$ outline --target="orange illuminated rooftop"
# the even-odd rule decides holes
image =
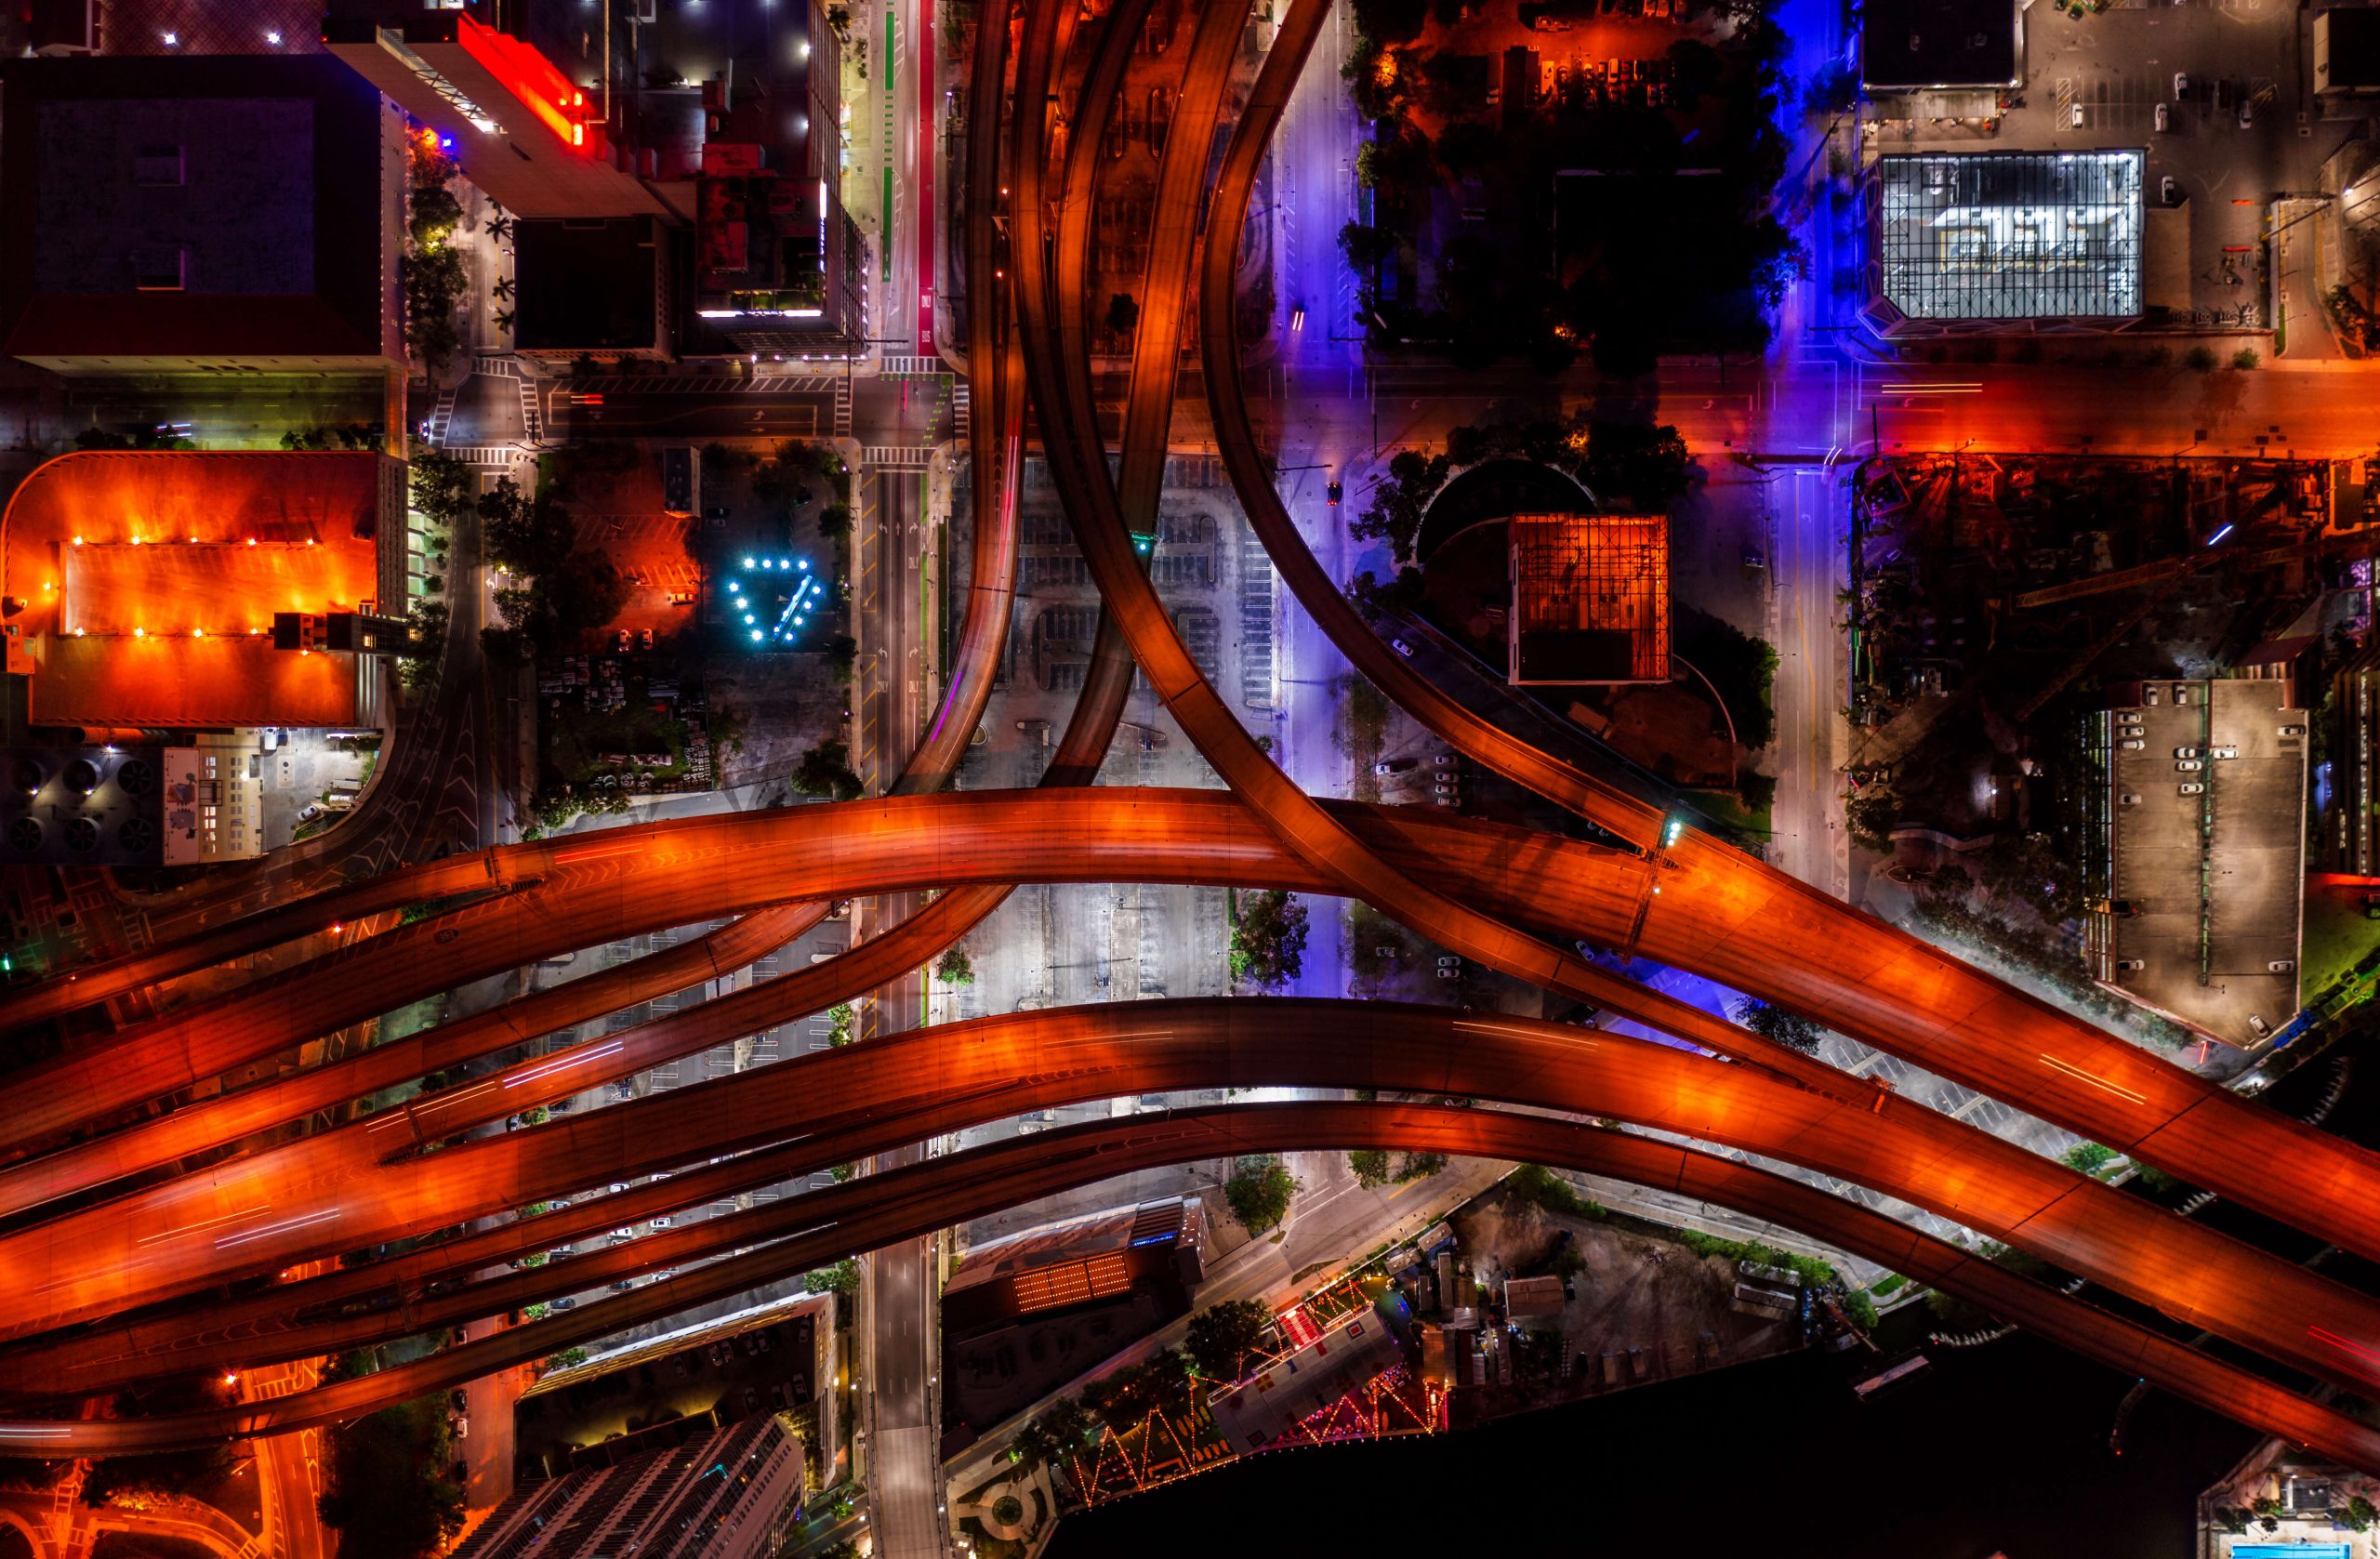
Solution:
[[[1666,517],[1540,513],[1509,520],[1511,571],[1510,680],[1515,684],[1563,684],[1666,681],[1670,675],[1670,620]]]
[[[260,724],[308,726],[351,723],[355,717],[355,667],[348,654],[276,653],[270,646],[273,614],[357,612],[381,596],[382,528],[401,526],[401,514],[390,514],[393,463],[368,452],[89,452],[61,456],[33,471],[0,515],[0,599],[35,664],[29,704],[36,723],[201,728]]]

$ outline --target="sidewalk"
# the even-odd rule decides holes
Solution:
[[[1381,1247],[1412,1236],[1502,1180],[1514,1166],[1495,1160],[1463,1160],[1458,1172],[1434,1187],[1428,1199],[1373,1235],[1350,1230],[1357,1237],[1322,1272],[1301,1277],[1289,1269],[1281,1246],[1270,1236],[1250,1239],[1217,1262],[1196,1291],[1191,1312],[1116,1354],[1002,1422],[987,1427],[975,1442],[944,1463],[945,1477],[953,1492],[964,1492],[995,1476],[1006,1465],[1004,1450],[1018,1431],[1057,1397],[1078,1394],[1089,1381],[1182,1343],[1191,1315],[1226,1300],[1254,1299],[1272,1310],[1322,1285],[1326,1277]],[[1291,1222],[1300,1218],[1300,1209],[1292,1204]]]

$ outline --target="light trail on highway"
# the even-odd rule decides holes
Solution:
[[[2309,1326],[2362,1347],[2380,1343],[2380,1302],[1958,1121],[1922,1109],[1874,1113],[1864,1101],[1833,1099],[1672,1048],[1546,1022],[1382,1003],[1214,997],[1018,1012],[883,1037],[529,1129],[320,1181],[233,1170],[210,1188],[187,1176],[165,1191],[212,1191],[106,1220],[69,1221],[0,1243],[0,1312],[21,1336],[31,1322],[61,1320],[60,1283],[84,1295],[115,1281],[114,1309],[193,1293],[263,1263],[273,1267],[411,1235],[726,1153],[787,1144],[787,1154],[729,1174],[781,1179],[1026,1111],[1183,1089],[1350,1088],[1474,1098],[1621,1120],[1771,1156],[1901,1198],[2297,1368],[2360,1391],[2380,1385],[2380,1366],[2309,1334]],[[733,1220],[719,1218],[650,1236],[619,1261],[660,1267],[749,1242]],[[569,1292],[611,1273],[600,1262],[509,1277],[496,1309]],[[799,1196],[779,1205],[790,1218],[806,1218]],[[697,1194],[671,1186],[680,1206]]]
[[[623,933],[728,915],[798,917],[785,884],[818,899],[945,888],[944,898],[835,962],[417,1101],[398,1116],[228,1161],[0,1239],[0,1308],[21,1334],[526,1201],[645,1165],[750,1147],[763,1156],[626,1194],[663,1208],[690,1188],[866,1155],[1019,1109],[1216,1075],[1449,1091],[1632,1118],[1823,1168],[1980,1228],[2298,1367],[2368,1393],[2380,1370],[2380,1317],[2367,1301],[1611,974],[1564,950],[1573,937],[1705,974],[2369,1256],[2380,1256],[2380,1162],[2360,1148],[2274,1116],[1824,897],[1487,724],[1394,658],[1315,562],[1273,490],[1238,386],[1231,274],[1257,165],[1329,7],[1294,0],[1227,153],[1201,265],[1194,183],[1223,100],[1238,17],[1214,6],[1201,14],[1161,172],[1118,475],[1111,477],[1090,389],[1086,276],[1098,145],[1141,12],[1130,0],[1112,11],[1087,74],[1051,210],[1048,104],[1078,12],[1057,0],[1026,4],[1012,144],[971,146],[971,178],[1010,168],[1017,326],[1009,341],[997,284],[970,310],[970,372],[994,447],[977,453],[976,577],[945,700],[897,792],[939,790],[980,720],[1013,600],[1015,492],[1028,392],[1056,482],[1105,601],[1094,674],[1051,775],[1079,785],[1094,776],[1137,661],[1232,793],[917,796],[513,846],[337,890],[33,989],[4,1021],[27,1024],[375,910],[473,891],[494,895],[139,1024],[28,1072],[0,1106],[0,1147],[24,1154],[426,992]],[[908,1037],[885,1037],[840,1058],[833,1091],[788,1092],[818,1074],[791,1062],[702,1089],[391,1164],[386,1157],[562,1091],[633,1072],[913,971],[982,918],[1016,881],[1205,881],[1360,896],[1448,948],[1791,1078],[1607,1038],[1458,1023],[1396,1050],[1397,1009],[1305,1019],[1303,1039],[1365,1025],[1364,1082],[1348,1059],[1283,1045],[1267,1073],[1229,1036],[1257,1007],[1198,1028],[1183,1003],[1066,1022],[1171,1024],[1166,1031],[1104,1032],[1107,1068],[989,1050],[902,1077]],[[1134,531],[1156,509],[1188,277],[1196,266],[1218,445],[1260,536],[1301,601],[1355,667],[1461,751],[1610,831],[1634,852],[1313,800],[1272,765],[1193,665],[1135,558]],[[518,1043],[519,1024],[644,988],[675,968],[654,964],[605,987],[435,1031],[412,1050],[289,1079],[0,1170],[0,1213],[222,1146],[277,1110],[318,1107],[403,1067]],[[405,1301],[393,1315],[303,1322],[258,1304],[323,1302],[307,1285],[139,1324],[166,1330],[31,1341],[20,1356],[87,1372],[107,1345],[180,1361],[231,1344],[230,1326],[287,1327],[273,1347],[374,1334],[549,1288],[563,1274],[521,1274]],[[793,1239],[423,1362],[422,1380],[469,1360],[482,1370],[747,1287],[805,1238],[836,1252],[914,1236],[964,1213],[803,1233],[801,1200],[772,1212]],[[2304,1426],[2311,1405],[2272,1402],[2163,1340],[2095,1330],[2054,1305],[2043,1330],[2164,1370],[2217,1408]],[[701,1259],[736,1235],[730,1218],[597,1256],[575,1275]],[[0,1442],[132,1448],[168,1428],[0,1424]],[[1162,1130],[1120,1125],[1067,1139],[1118,1158],[1047,1169],[1101,1179]],[[288,1413],[359,1411],[402,1381],[325,1388]],[[932,344],[930,212],[919,221],[920,351]],[[970,232],[971,285],[1000,279],[990,235]],[[1472,1150],[1497,1133],[1555,1129],[1472,1111]],[[2372,1451],[2327,1419],[2307,1431],[2362,1466]],[[999,81],[1005,29],[978,40],[978,64]],[[1136,1073],[1127,1042],[1183,1048]],[[1530,1046],[1559,1046],[1527,1071],[1494,1071]],[[476,1235],[460,1247],[495,1260],[512,1247]],[[930,102],[912,154],[932,167]],[[1004,1019],[1019,1034],[1059,1017]],[[1844,1214],[1800,1206],[1832,1229]]]
[[[1439,1106],[1339,1103],[1250,1105],[1105,1121],[1012,1141],[890,1171],[807,1197],[822,1224],[756,1249],[372,1375],[233,1408],[143,1420],[0,1421],[0,1447],[40,1456],[133,1454],[294,1431],[343,1420],[544,1355],[582,1338],[610,1333],[831,1261],[1138,1168],[1244,1153],[1372,1146],[1536,1161],[1652,1185],[1789,1224],[1992,1311],[2096,1360],[2152,1380],[2178,1396],[2356,1467],[2380,1471],[2380,1431],[1890,1220],[1794,1182],[1678,1145],[1540,1117]]]

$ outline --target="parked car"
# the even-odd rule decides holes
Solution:
[[[2211,757],[2219,760],[2236,760],[2239,756],[2237,747],[2222,746],[2211,748]]]
[[[1440,956],[1436,960],[1436,967],[1442,970],[1450,969],[1461,970],[1462,959],[1458,956]]]
[[[2137,805],[2141,804],[2144,799],[2140,793],[2125,793],[2121,796],[2121,803],[2127,806]]]
[[[668,1216],[656,1216],[649,1220],[649,1226],[654,1229],[666,1229],[671,1225],[671,1219]]]
[[[564,1310],[575,1308],[577,1301],[575,1297],[566,1296],[550,1301],[549,1310]]]
[[[2127,739],[2119,743],[2120,749],[2129,751],[2139,751],[2145,749],[2145,742],[2138,739]]]
[[[2207,787],[2202,783],[2183,783],[2178,787],[2179,794],[2185,797],[2202,795]]]
[[[2137,958],[2117,960],[2116,968],[2121,971],[2137,971],[2145,968],[2145,960]]]
[[[2284,737],[2303,737],[2306,733],[2306,726],[2294,724],[2281,726],[2277,729],[2278,735]]]
[[[1462,971],[1459,968],[1449,968],[1442,966],[1437,969],[1436,973],[1437,978],[1443,981],[1453,981],[1460,980],[1462,976]]]
[[[2177,759],[2194,759],[2202,756],[2200,748],[2190,746],[2183,746],[2174,748],[2174,756]]]
[[[2251,1014],[2247,1021],[2252,1031],[2260,1037],[2270,1033],[2269,1025],[2261,1016]]]
[[[1399,654],[1409,658],[1414,653],[1409,644],[1401,639],[1391,639],[1392,646]]]
[[[2187,73],[2176,72],[2173,78],[2173,98],[2177,101],[2185,100],[2188,97],[2189,89],[2189,78]]]
[[[456,1387],[449,1392],[449,1401],[452,1410],[458,1414],[467,1412],[469,1405],[467,1389],[460,1387]]]
[[[469,1427],[469,1420],[468,1416],[457,1415],[450,1420],[450,1428],[453,1438],[459,1441],[468,1438]]]
[[[2184,760],[2176,762],[2175,767],[2177,772],[2186,773],[2194,773],[2202,771],[2204,765],[2202,760]]]
[[[309,803],[301,809],[298,820],[302,823],[311,821],[326,814],[328,810],[324,804],[319,801]]]
[[[1456,761],[1452,754],[1437,754],[1433,757],[1433,765],[1438,767],[1452,767]]]
[[[2154,107],[2154,130],[2158,133],[2167,133],[2170,127],[2169,105],[2161,101]]]
[[[2278,973],[2292,972],[2294,969],[2294,959],[2278,959],[2269,961],[2268,965],[2268,971]]]

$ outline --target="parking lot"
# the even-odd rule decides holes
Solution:
[[[2281,195],[2315,189],[2319,165],[2354,127],[2347,122],[2326,125],[2311,95],[2307,66],[2312,15],[2271,0],[2236,0],[2226,4],[2119,7],[2077,18],[2039,4],[2025,16],[2025,82],[1993,128],[1977,122],[1910,121],[1881,124],[1875,145],[1881,152],[2147,148],[2147,196],[2154,209],[2169,178],[2187,236],[2189,324],[2268,330],[2273,323],[2259,253],[2269,203]],[[2327,335],[2307,330],[2290,343],[2290,356],[2324,355]],[[2156,276],[2163,221],[2152,218],[2147,271]]]

